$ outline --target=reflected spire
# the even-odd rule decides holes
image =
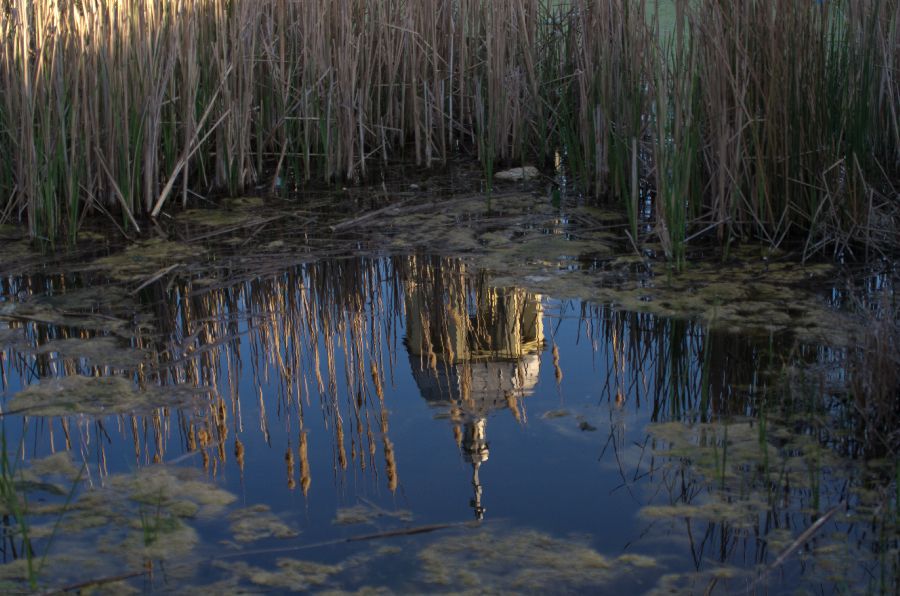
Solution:
[[[432,404],[446,406],[449,410],[455,440],[466,462],[472,464],[473,498],[469,501],[477,520],[483,519],[486,509],[483,504],[483,486],[480,479],[480,466],[489,459],[489,449],[486,437],[487,419],[491,412],[508,409],[519,423],[525,423],[525,408],[522,400],[530,394],[537,383],[540,363],[539,354],[544,345],[541,297],[519,289],[490,287],[483,275],[470,275],[459,262],[435,258],[409,261],[414,270],[406,290],[406,344],[414,377],[423,397]]]
[[[479,477],[479,470],[482,463],[489,459],[489,446],[486,439],[486,418],[478,418],[465,424],[462,447],[464,460],[472,464],[473,470],[472,482],[474,494],[470,504],[475,514],[475,518],[480,521],[483,519],[486,510],[482,504],[483,489]]]

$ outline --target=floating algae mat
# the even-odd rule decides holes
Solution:
[[[47,379],[29,386],[12,396],[9,402],[10,412],[41,416],[64,416],[68,414],[81,414],[98,415],[152,410],[161,407],[176,407],[188,404],[192,396],[204,394],[202,390],[185,387],[137,389],[130,380],[119,376],[107,376],[89,377],[75,374],[63,377]]]
[[[180,236],[139,242],[58,271],[4,277],[0,286],[0,399],[4,456],[1,509],[5,517],[0,585],[4,592],[83,590],[102,592],[552,593],[556,592],[695,593],[893,592],[899,581],[897,455],[859,422],[860,404],[847,397],[856,370],[847,362],[863,329],[857,316],[833,308],[843,297],[832,266],[798,264],[785,255],[745,248],[672,272],[650,252],[636,254],[616,241],[619,215],[589,209],[561,210],[533,196],[512,191],[495,195],[488,212],[482,196],[457,198],[440,217],[415,205],[370,216],[362,232],[355,217],[331,222],[333,238],[280,236],[263,207],[251,200],[233,202],[216,220],[194,211],[177,218],[173,229],[204,239],[202,248]]]
[[[202,248],[175,241],[156,239],[137,242],[129,246],[122,251],[94,261],[92,267],[116,280],[137,281],[152,275],[156,270],[169,267],[174,267],[185,263],[194,261],[202,256],[204,252]]]
[[[463,535],[440,539],[427,546],[419,554],[426,583],[438,586],[497,592],[524,591],[569,591],[613,585],[618,577],[632,575],[639,570],[652,569],[656,564],[653,558],[641,555],[621,555],[613,559],[604,556],[585,544],[587,540],[575,538],[560,539],[535,531],[518,531],[505,534],[486,531],[476,531]]]

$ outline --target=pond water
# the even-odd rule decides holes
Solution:
[[[843,406],[832,387],[842,377],[841,348],[813,342],[795,330],[746,332],[698,318],[677,318],[558,296],[513,284],[510,271],[487,271],[468,259],[428,254],[362,253],[318,257],[296,255],[293,263],[224,275],[230,264],[217,260],[178,276],[152,278],[158,262],[137,260],[150,283],[93,270],[6,276],[0,286],[0,380],[2,387],[4,538],[0,574],[6,590],[76,587],[86,582],[99,591],[310,591],[383,593],[462,592],[556,592],[688,593],[892,591],[898,582],[896,461],[885,457],[853,458],[853,434],[833,428]],[[564,266],[577,272],[596,266],[583,259]],[[834,302],[836,293],[823,292],[820,303]],[[526,278],[546,287],[546,280],[530,272]]]

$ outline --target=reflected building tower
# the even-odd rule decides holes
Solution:
[[[513,288],[500,289],[487,286],[484,274],[469,275],[462,263],[440,259],[427,259],[413,264],[417,269],[406,286],[406,343],[414,378],[424,399],[433,405],[445,408],[450,415],[456,440],[465,461],[472,465],[473,496],[471,503],[476,519],[482,519],[485,511],[479,474],[481,465],[489,459],[490,451],[487,436],[487,419],[491,412],[509,409],[520,422],[525,414],[520,401],[532,393],[539,377],[540,353],[544,344],[542,313],[540,296]]]

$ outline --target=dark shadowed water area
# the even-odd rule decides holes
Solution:
[[[2,588],[10,592],[86,587],[108,592],[555,593],[790,593],[893,592],[898,587],[897,461],[890,449],[865,437],[843,395],[847,353],[865,330],[861,315],[892,293],[897,274],[887,264],[851,274],[830,263],[800,263],[796,255],[755,247],[736,248],[728,257],[697,255],[684,273],[671,272],[651,245],[637,254],[619,241],[624,221],[614,212],[563,204],[530,187],[499,188],[490,205],[477,193],[444,197],[434,184],[430,201],[417,191],[388,203],[365,197],[367,216],[247,199],[218,210],[178,213],[155,238],[120,247],[90,236],[69,257],[56,260],[36,255],[7,227],[0,286],[0,380],[4,450]]]

